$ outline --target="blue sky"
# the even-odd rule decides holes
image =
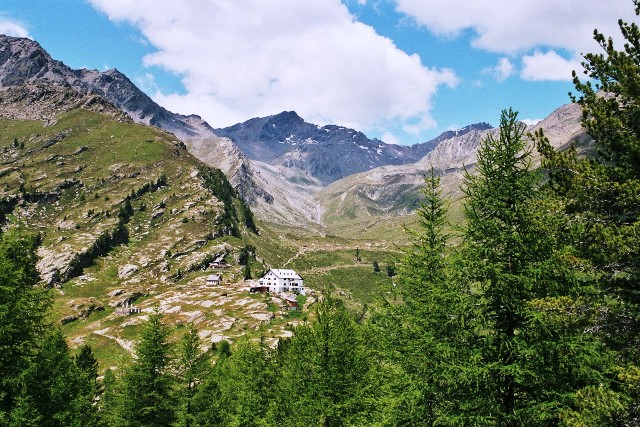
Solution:
[[[213,127],[223,127],[255,117],[293,109],[309,122],[320,124],[333,123],[351,127],[388,142],[411,144],[429,140],[442,132],[480,121],[496,124],[502,109],[511,107],[520,112],[520,119],[535,121],[542,118],[569,101],[567,94],[572,89],[571,70],[579,68],[580,53],[599,50],[591,36],[594,28],[617,37],[617,19],[636,20],[632,0],[380,0],[191,0],[183,2],[168,0],[3,0],[0,4],[0,33],[29,37],[39,42],[53,57],[74,68],[119,69],[160,104],[177,113],[202,115]]]

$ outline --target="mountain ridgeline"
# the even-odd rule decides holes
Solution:
[[[219,136],[228,137],[252,160],[258,160],[276,166],[299,169],[307,172],[324,186],[344,177],[385,165],[396,165],[416,162],[430,152],[440,142],[448,137],[469,132],[473,130],[492,128],[489,124],[483,123],[468,126],[457,132],[448,132],[432,141],[408,146],[389,144],[377,139],[370,139],[361,132],[345,127],[333,125],[320,126],[306,122],[294,110],[262,118],[255,118],[233,126],[214,130]]]
[[[287,111],[271,116],[252,119],[229,127],[214,129],[196,115],[187,116],[170,112],[153,101],[119,71],[74,70],[54,59],[35,41],[0,35],[0,96],[5,99],[4,117],[12,117],[11,108],[22,111],[16,117],[50,120],[58,112],[78,107],[109,114],[117,120],[127,120],[127,116],[135,122],[151,125],[175,134],[193,155],[208,165],[221,169],[233,187],[260,219],[274,223],[314,228],[322,232],[340,233],[347,229],[356,234],[390,221],[394,228],[398,217],[412,213],[419,201],[422,176],[432,166],[444,177],[443,182],[453,190],[448,193],[456,198],[462,169],[473,165],[480,140],[492,130],[488,123],[477,123],[458,130],[445,132],[433,140],[409,146],[395,145],[369,138],[361,132],[341,126],[331,125],[321,126],[307,122],[294,111]],[[559,109],[535,127],[554,128],[548,133],[555,147],[565,146],[575,138],[582,141],[584,133],[579,124],[580,110],[569,105]],[[21,99],[25,85],[30,87],[29,96]],[[51,90],[52,85],[67,88]],[[31,117],[24,116],[24,112],[30,110]]]

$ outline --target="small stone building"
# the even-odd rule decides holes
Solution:
[[[218,274],[211,274],[213,275],[208,275],[205,280],[206,285],[209,286],[217,286],[221,284],[222,282],[222,276]]]

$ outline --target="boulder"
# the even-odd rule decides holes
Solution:
[[[136,272],[137,272],[139,268],[137,265],[131,264],[126,264],[128,265],[121,266],[119,267],[118,272],[118,277],[121,278],[127,278],[131,276]]]

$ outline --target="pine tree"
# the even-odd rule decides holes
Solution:
[[[201,343],[196,329],[191,323],[187,332],[183,337],[180,344],[178,363],[177,377],[179,388],[178,397],[179,407],[176,426],[192,426],[196,425],[198,407],[193,404],[195,396],[206,377],[210,366],[209,361],[209,354],[201,351],[200,346]]]
[[[171,425],[176,415],[176,409],[174,401],[174,378],[171,371],[171,346],[168,340],[169,329],[162,321],[162,316],[158,311],[148,317],[150,318],[141,333],[141,339],[136,348],[136,361],[126,370],[122,380],[122,396],[118,413],[126,426],[164,426]]]
[[[463,366],[471,358],[468,340],[470,333],[465,327],[472,312],[470,295],[463,282],[454,278],[451,258],[446,256],[446,247],[449,237],[445,231],[447,224],[447,208],[441,194],[439,178],[432,169],[425,178],[422,193],[424,198],[416,212],[419,219],[419,228],[407,231],[412,242],[402,261],[397,281],[402,303],[391,307],[392,319],[385,334],[390,338],[391,354],[406,376],[397,378],[401,383],[396,387],[400,390],[394,424],[413,425],[432,425],[437,422],[446,423],[457,416],[461,393],[465,395],[472,378],[463,378],[463,373],[470,371]]]
[[[571,248],[566,248],[558,238],[559,221],[555,201],[546,201],[540,191],[541,177],[530,168],[530,155],[524,135],[525,126],[517,121],[517,114],[509,110],[502,114],[499,136],[487,136],[482,143],[478,156],[475,175],[465,174],[467,224],[463,254],[468,272],[468,278],[480,294],[474,328],[481,357],[477,366],[485,380],[481,387],[487,395],[475,398],[477,409],[487,417],[492,417],[501,425],[533,425],[558,422],[560,415],[559,408],[572,404],[573,394],[584,385],[607,384],[605,373],[611,368],[610,360],[593,336],[584,333],[588,320],[589,308],[588,293],[582,289],[570,264]]]
[[[9,413],[14,409],[21,387],[23,373],[34,362],[38,351],[40,338],[47,330],[46,314],[51,302],[49,293],[36,285],[39,279],[35,266],[37,259],[35,252],[38,242],[38,238],[5,233],[0,235],[0,419],[9,417]],[[21,409],[25,409],[26,401],[22,398]]]

